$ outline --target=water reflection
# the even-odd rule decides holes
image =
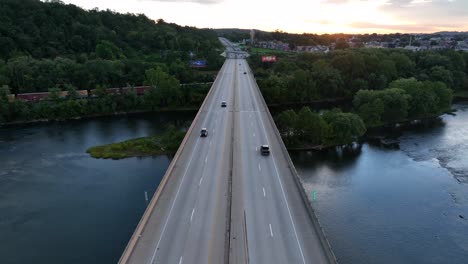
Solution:
[[[118,141],[160,133],[168,123],[177,125],[189,123],[193,117],[192,113],[168,113],[160,114],[137,115],[8,127],[0,128],[0,239],[3,243],[0,248],[1,262],[10,264],[37,263],[116,263],[145,208],[144,191],[152,195],[170,162],[171,157],[163,156],[144,158],[135,158],[117,161],[92,159],[85,152],[88,147]]]
[[[454,116],[447,115],[443,117],[444,126],[437,125],[421,131],[403,132],[400,138],[400,150],[394,150],[366,144],[357,152],[328,151],[323,153],[290,153],[303,180],[305,189],[309,195],[316,191],[316,201],[311,200],[326,231],[340,263],[468,263],[468,220],[468,184],[463,183],[468,171],[468,113],[465,106],[460,106],[461,110]]]

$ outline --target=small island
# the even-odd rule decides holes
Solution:
[[[185,135],[185,132],[179,131],[174,127],[170,126],[163,134],[159,135],[138,138],[115,143],[91,147],[86,152],[90,154],[94,158],[113,159],[115,160],[133,157],[142,157],[168,154],[172,154],[176,152]]]

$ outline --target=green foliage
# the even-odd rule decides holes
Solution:
[[[399,49],[371,49],[361,48],[357,49],[336,50],[327,54],[315,53],[279,54],[277,63],[271,64],[261,63],[260,57],[254,55],[249,58],[250,64],[257,77],[260,88],[268,103],[302,103],[326,99],[332,99],[346,97],[354,97],[359,90],[382,90],[388,88],[391,82],[401,79],[414,78],[418,81],[442,82],[451,90],[468,90],[468,55],[461,52],[451,51],[443,51],[411,52]],[[387,108],[385,116],[393,120],[399,120],[398,116],[405,116],[405,109],[400,113],[392,113]],[[387,97],[399,97],[396,91],[388,93]],[[401,104],[405,107],[404,99],[400,102],[393,102],[397,105]],[[381,122],[377,119],[373,118],[376,126]],[[368,105],[364,107],[379,108],[378,104],[372,107]],[[308,36],[313,40],[313,36]]]
[[[109,60],[119,59],[119,58],[123,57],[122,50],[115,45],[115,44],[111,42],[106,40],[101,40],[96,46],[96,54],[99,58]]]
[[[143,15],[121,14],[109,10],[101,11],[96,10],[86,11],[76,6],[59,3],[45,3],[38,0],[1,0],[0,8],[0,85],[9,85],[14,93],[39,92],[47,91],[49,87],[61,87],[66,84],[71,84],[79,90],[86,89],[93,89],[98,85],[108,87],[122,87],[129,85],[142,85],[145,71],[160,65],[170,65],[177,61],[178,68],[177,73],[170,72],[183,83],[211,81],[211,74],[196,74],[202,71],[189,68],[190,50],[195,54],[194,59],[207,59],[209,71],[219,69],[224,59],[219,56],[222,47],[214,31],[170,24],[161,20],[157,23]]]
[[[151,156],[165,154],[175,153],[182,141],[186,133],[177,130],[174,126],[169,126],[165,132],[162,135],[138,138],[121,142],[98,146],[91,147],[87,151],[93,158],[116,159],[121,159],[131,157]]]
[[[355,141],[367,131],[363,121],[358,115],[351,113],[343,113],[338,110],[330,111],[320,114],[311,111],[309,107],[304,107],[297,113],[292,110],[282,111],[277,117],[277,124],[285,144],[289,147],[325,146],[346,145],[350,144]]]
[[[368,127],[372,127],[381,126],[383,123],[382,117],[384,110],[384,104],[381,98],[377,94],[377,92],[368,90],[360,90],[355,96],[353,102],[354,105],[358,114],[363,120]]]
[[[326,135],[325,142],[328,145],[347,145],[352,143],[365,134],[366,130],[366,127],[363,121],[358,115],[351,113],[343,113],[337,109],[333,111],[328,111],[323,114],[323,120],[327,123],[329,128]]]
[[[382,125],[406,120],[409,118],[419,118],[438,115],[449,109],[451,105],[453,95],[451,90],[443,82],[419,81],[413,78],[401,79],[394,81],[389,85],[389,89],[377,91],[367,90],[360,90],[354,97],[353,104],[356,111],[368,127],[374,127]]]

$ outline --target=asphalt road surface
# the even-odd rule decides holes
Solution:
[[[176,263],[253,263],[328,263],[322,245],[295,184],[287,161],[276,137],[263,100],[249,67],[243,57],[228,41],[220,40],[227,46],[228,56],[198,115],[179,156],[175,158],[172,171],[167,176],[167,183],[161,191],[159,198],[146,210],[147,220],[135,234],[121,259],[121,263]],[[258,148],[263,144],[269,144],[271,151],[270,156],[262,156]],[[207,128],[208,137],[200,137],[201,128]],[[227,101],[227,107],[221,107],[221,101]],[[229,51],[235,51],[233,56]]]

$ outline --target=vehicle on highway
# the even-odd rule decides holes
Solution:
[[[247,74],[245,71],[244,74]]]
[[[221,103],[221,107],[226,107],[227,105],[226,101],[222,101]]]
[[[260,147],[260,151],[262,155],[268,155],[270,154],[270,150],[269,145],[261,145]]]
[[[202,128],[200,133],[200,137],[207,137],[208,135],[208,133],[207,128]]]

